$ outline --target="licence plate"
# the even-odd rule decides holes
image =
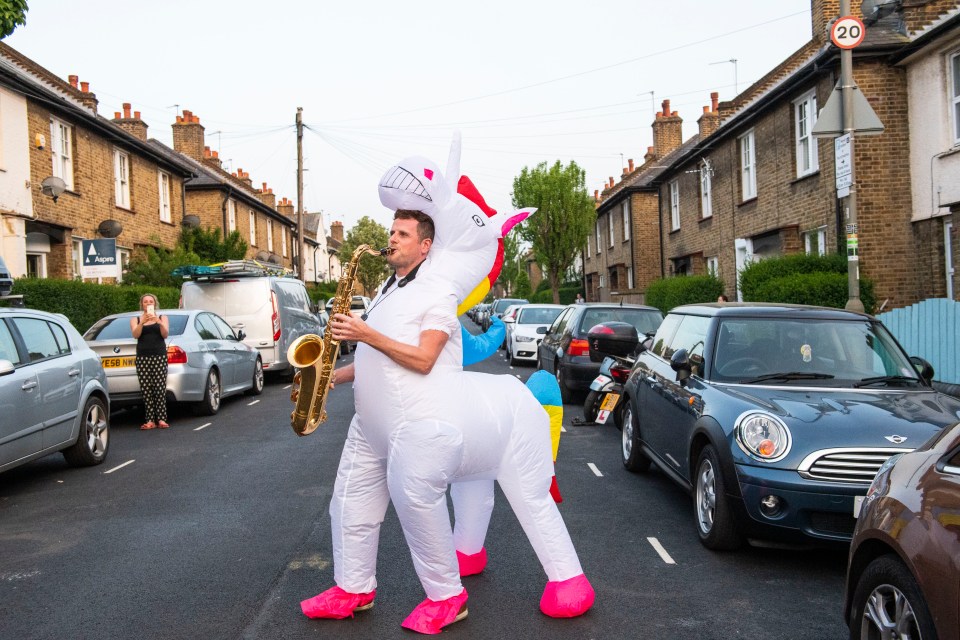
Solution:
[[[614,393],[608,393],[605,397],[600,407],[601,410],[612,411],[616,406],[620,396],[620,394]]]
[[[103,368],[120,368],[135,367],[135,356],[130,356],[128,357],[110,357],[102,358],[102,364]]]
[[[855,496],[853,510],[853,514],[854,518],[858,518],[860,514],[865,496]]]

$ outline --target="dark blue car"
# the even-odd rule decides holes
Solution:
[[[745,538],[848,541],[856,523],[855,514],[878,468],[892,455],[917,448],[933,434],[960,420],[960,401],[931,389],[932,367],[920,358],[909,358],[885,327],[872,317],[843,310],[785,305],[741,304],[706,304],[674,308],[659,327],[651,348],[640,355],[626,385],[622,437],[623,464],[630,471],[645,471],[653,463],[693,495],[695,521],[702,544],[711,549],[735,549]]]

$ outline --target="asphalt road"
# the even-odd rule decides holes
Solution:
[[[345,621],[308,620],[299,612],[299,602],[334,584],[327,505],[352,408],[352,390],[338,387],[328,399],[329,420],[312,435],[300,439],[290,430],[288,384],[272,381],[259,399],[246,396],[225,400],[218,416],[201,419],[180,408],[173,410],[170,430],[139,431],[140,416],[133,411],[114,413],[108,462],[96,468],[70,469],[57,454],[0,475],[0,639],[388,638],[415,637],[398,625],[423,598],[395,513],[391,509],[381,532],[376,607]],[[712,553],[698,544],[690,498],[656,471],[636,476],[621,468],[618,431],[613,426],[572,426],[580,406],[567,405],[556,473],[565,501],[559,506],[598,598],[593,609],[580,619],[556,620],[542,615],[537,607],[546,579],[512,512],[499,492],[487,544],[490,560],[485,573],[463,580],[469,593],[469,617],[446,630],[448,638],[673,638],[840,639],[848,635],[841,615],[845,550],[796,550],[750,547],[734,553]],[[527,379],[534,367],[510,368],[499,356],[471,368]]]

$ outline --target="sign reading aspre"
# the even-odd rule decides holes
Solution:
[[[93,239],[91,240],[82,240],[81,250],[83,259],[82,266],[82,278],[110,277],[118,277],[119,274],[115,239]]]

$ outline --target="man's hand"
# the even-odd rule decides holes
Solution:
[[[364,342],[369,333],[369,328],[366,322],[349,314],[337,313],[331,318],[332,336],[335,340],[340,341],[346,340],[356,342]]]

